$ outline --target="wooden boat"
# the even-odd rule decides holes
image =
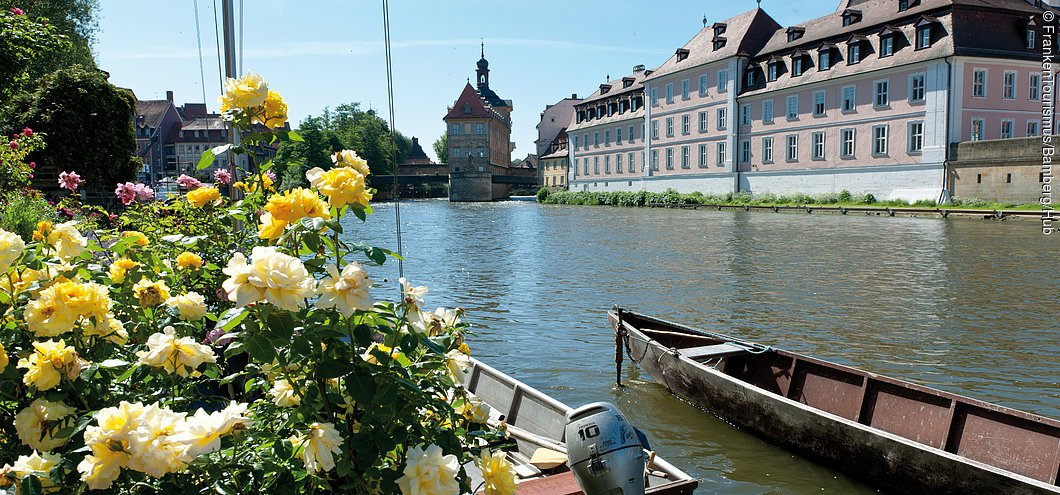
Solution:
[[[1060,493],[1057,480],[1060,469],[1060,421],[1043,417],[727,336],[698,330],[616,307],[608,316],[616,335],[616,346],[624,346],[627,354],[658,382],[672,392],[713,413],[776,444],[877,483],[906,493],[959,494],[1023,494]],[[617,349],[616,361],[621,367],[622,352]]]
[[[519,494],[549,494],[556,495],[581,493],[565,463],[543,472],[530,462],[536,453],[540,456],[543,451],[566,456],[564,433],[567,414],[572,408],[547,395],[473,358],[472,365],[464,382],[468,390],[491,407],[491,423],[503,421],[511,439],[515,440],[518,451],[512,453],[518,474],[528,481],[520,481]],[[659,457],[650,456],[647,477],[648,483],[647,494],[664,495],[691,495],[698,485],[698,481]]]

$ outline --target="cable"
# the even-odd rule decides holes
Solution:
[[[245,2],[244,0],[240,0],[239,5],[239,55],[237,59],[238,65],[238,74],[243,74],[243,64],[244,52],[243,48],[244,44],[243,42],[244,38],[244,8]]]
[[[193,0],[195,19],[197,44],[200,69],[200,80],[204,105],[207,101],[206,99],[205,78],[205,74],[201,39],[198,0]]]
[[[218,13],[217,10],[217,0],[213,0],[213,4],[215,27],[215,38],[217,51],[218,69],[218,74],[221,93],[224,93],[225,81],[224,70],[222,66],[223,61],[221,53],[221,37],[219,29],[219,24],[217,18]]]
[[[397,175],[398,169],[397,158],[396,135],[393,88],[392,64],[390,36],[389,9],[388,0],[383,0],[383,14],[386,64],[390,125],[390,136],[394,158],[394,167],[392,173],[393,185],[392,185],[395,204],[396,231],[398,254],[404,255],[402,243],[400,212],[400,198]],[[398,258],[399,277],[404,277],[403,270],[403,261]]]

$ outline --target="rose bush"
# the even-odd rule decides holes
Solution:
[[[502,449],[509,445],[503,434],[487,426],[488,410],[461,387],[469,353],[461,311],[424,308],[425,289],[401,280],[402,298],[395,302],[376,301],[369,270],[397,254],[349,240],[350,215],[364,222],[372,212],[366,163],[349,150],[336,154],[334,169],[309,171],[312,188],[276,193],[267,172],[273,164],[250,161],[253,172],[237,171],[242,198],[225,198],[215,188],[197,187],[167,203],[149,201],[129,183],[117,186],[129,206],[111,230],[73,220],[62,223],[41,222],[29,242],[0,229],[0,492],[24,494],[101,491],[111,493],[293,493],[334,492],[391,494],[514,493],[514,472]],[[199,164],[207,168],[216,153],[245,151],[274,140],[299,140],[298,134],[283,130],[288,107],[260,76],[251,75],[228,83],[221,108],[243,138],[240,146],[209,150]],[[485,479],[475,487],[464,466],[477,462]]]

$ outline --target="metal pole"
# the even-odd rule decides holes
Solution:
[[[237,69],[235,33],[234,26],[234,0],[222,0],[222,13],[224,57],[225,78],[238,78]],[[229,161],[228,166],[233,181],[239,180],[237,176],[236,155],[230,150],[228,154]],[[228,131],[228,141],[238,147],[241,138],[230,125],[225,124]],[[230,198],[235,199],[237,193],[234,187],[229,187]],[[220,91],[224,92],[223,86]]]

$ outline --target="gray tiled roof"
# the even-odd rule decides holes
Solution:
[[[686,60],[678,61],[676,53],[654,71],[647,79],[653,79],[688,68],[703,65],[737,55],[753,55],[771,33],[777,30],[784,31],[763,9],[756,8],[752,10],[703,28],[688,42],[682,48],[689,50]],[[725,39],[725,45],[714,50],[714,26],[718,24],[725,24],[725,31],[718,36]]]
[[[173,103],[168,100],[138,100],[136,106],[136,115],[144,117],[144,126],[151,128],[157,128],[167,110]]]

